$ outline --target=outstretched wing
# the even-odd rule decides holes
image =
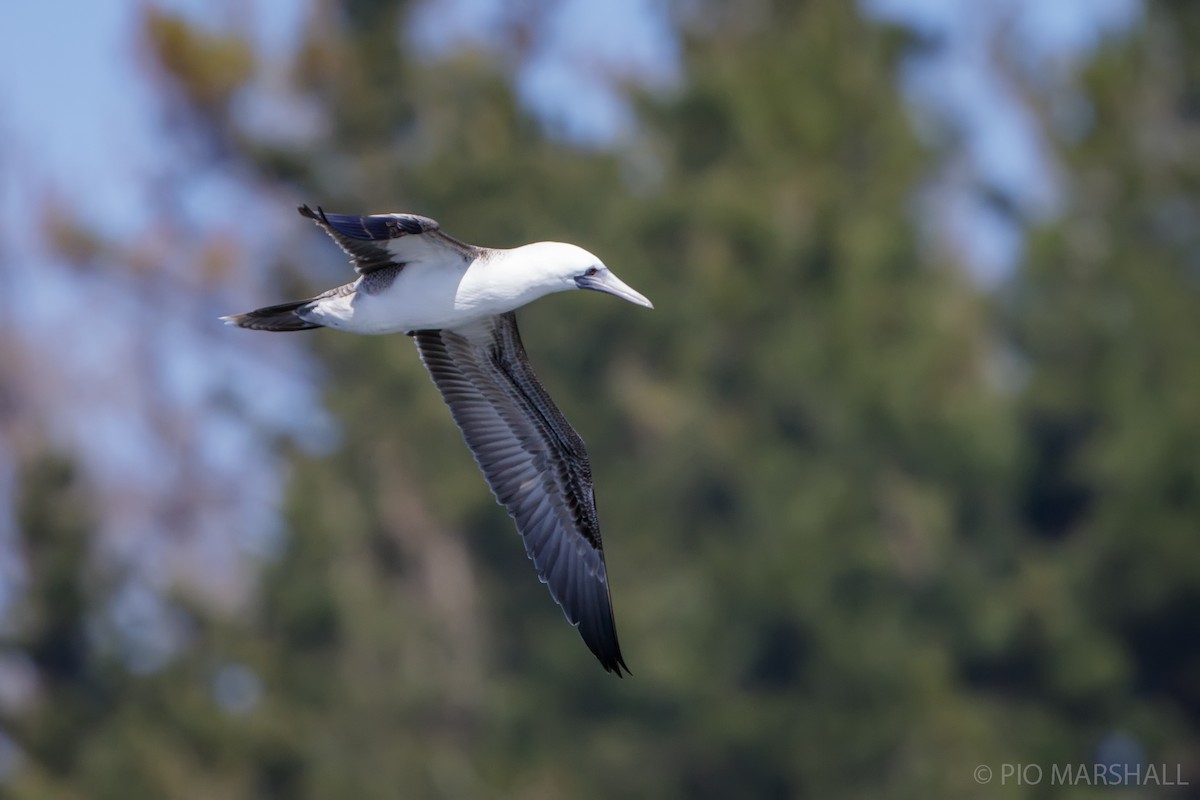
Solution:
[[[395,267],[418,261],[470,261],[478,255],[480,248],[462,242],[442,232],[436,220],[417,215],[403,213],[362,216],[325,213],[320,207],[315,211],[306,205],[298,209],[300,214],[312,220],[330,235],[352,259],[356,271],[363,274],[389,267]]]
[[[510,312],[459,330],[418,331],[414,335],[422,359],[444,399],[498,502],[505,506],[513,518],[538,575],[604,668],[620,676],[627,668],[620,652],[611,604],[588,457],[582,440],[551,400],[533,372],[520,339],[514,314]]]

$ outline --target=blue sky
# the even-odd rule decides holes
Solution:
[[[132,234],[149,215],[145,184],[171,154],[159,132],[155,94],[141,72],[135,28],[140,2],[77,3],[69,15],[52,3],[9,3],[0,8],[0,30],[7,31],[0,63],[0,136],[8,154],[4,168],[10,175],[0,196],[6,218],[24,219],[30,196],[51,188],[68,199],[86,195],[88,207],[105,209],[105,224],[118,233]],[[861,6],[872,16],[943,36],[948,46],[935,56],[912,65],[898,78],[916,109],[957,118],[969,129],[968,154],[980,176],[1011,192],[1037,216],[1052,212],[1057,191],[1035,128],[1008,81],[989,65],[986,39],[999,25],[1010,28],[1009,49],[1035,66],[1067,70],[1108,34],[1128,27],[1139,16],[1141,0],[862,0]],[[564,0],[556,6],[524,69],[516,77],[518,92],[527,106],[569,139],[601,145],[626,133],[633,122],[614,82],[633,79],[653,86],[670,86],[680,79],[679,52],[661,1],[617,0],[603,4],[580,0]],[[414,15],[410,39],[432,58],[458,46],[486,47],[490,33],[504,24],[506,4],[499,0],[454,0],[425,6]],[[295,43],[307,12],[306,4],[283,0],[262,0],[237,6],[235,25],[250,34],[268,56],[282,54]],[[171,0],[157,3],[222,26],[233,18],[234,6],[190,0]],[[990,269],[1002,268],[1016,253],[979,253]],[[46,57],[50,41],[56,56]]]
[[[146,186],[173,152],[160,130],[156,90],[144,75],[136,36],[141,3],[134,0],[76,3],[67,14],[55,3],[0,3],[0,29],[5,44],[0,50],[0,140],[8,153],[6,171],[15,172],[15,180],[6,180],[0,198],[6,218],[13,210],[21,217],[39,191],[53,190],[73,203],[104,211],[104,225],[119,235],[135,233],[150,215]],[[280,54],[297,41],[305,5],[284,0],[246,4],[236,20],[270,54]],[[199,0],[169,0],[152,5],[183,11],[194,17],[221,23],[220,5]]]
[[[222,336],[211,291],[197,274],[199,262],[227,237],[244,239],[263,264],[273,235],[270,209],[257,209],[246,188],[217,171],[186,182],[178,180],[181,145],[162,134],[157,90],[145,78],[137,43],[138,2],[78,4],[69,15],[53,4],[0,5],[0,170],[0,250],[7,287],[21,287],[0,297],[5,366],[21,374],[13,393],[20,417],[15,434],[0,428],[0,617],[21,588],[12,503],[21,448],[36,440],[73,456],[103,508],[97,558],[124,565],[126,577],[108,612],[135,666],[147,669],[170,652],[172,627],[165,605],[147,601],[177,580],[207,581],[210,594],[235,599],[251,579],[253,562],[279,549],[278,512],[286,476],[268,441],[289,435],[319,446],[332,435],[321,410],[315,369],[295,342],[261,342],[248,347]],[[123,242],[152,268],[150,285],[139,284],[137,270],[101,255],[84,269],[61,262],[36,235],[48,199],[72,208],[86,225],[106,238]],[[270,2],[237,19],[269,48],[279,49],[296,40],[295,4]],[[233,279],[249,297],[265,271],[247,265]],[[165,213],[163,197],[186,219],[173,220]],[[21,436],[20,428],[37,430],[36,438]]]
[[[1088,122],[1086,102],[1072,87],[1076,69],[1107,39],[1129,29],[1141,16],[1141,0],[864,0],[859,4],[871,15],[909,28],[944,44],[904,65],[898,79],[913,112],[917,132],[932,144],[951,129],[962,144],[958,157],[946,165],[928,198],[929,217],[942,221],[951,242],[985,285],[995,284],[1008,274],[1021,256],[1023,229],[985,204],[977,190],[982,185],[1005,194],[1024,219],[1036,222],[1052,218],[1061,206],[1063,189],[1050,135],[1072,135],[1072,130],[1042,131],[1021,96],[1032,84],[1063,120],[1084,127]]]
[[[550,16],[533,47],[531,55],[516,77],[516,90],[523,103],[554,130],[579,143],[602,147],[628,134],[634,124],[630,110],[621,98],[619,82],[630,81],[652,88],[672,87],[680,78],[680,52],[665,3],[658,0],[563,0],[550,8]],[[410,40],[427,56],[436,57],[462,46],[486,48],[495,31],[504,29],[510,4],[502,0],[454,0],[420,5],[412,21]]]

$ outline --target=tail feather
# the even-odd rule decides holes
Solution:
[[[312,299],[269,306],[244,313],[219,318],[229,325],[248,329],[270,331],[295,331],[319,328],[324,326],[306,320],[299,316],[298,310],[310,304]]]

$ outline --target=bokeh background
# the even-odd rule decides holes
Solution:
[[[0,796],[18,798],[666,798],[1197,797],[1200,783],[1200,4],[1191,0],[684,0],[124,2],[3,4],[0,19]],[[215,317],[325,289],[349,278],[344,256],[293,208],[304,202],[343,212],[419,211],[465,240],[500,247],[553,238],[585,245],[657,304],[652,313],[588,293],[555,296],[521,312],[526,343],[544,382],[591,446],[621,642],[634,677],[621,681],[603,673],[537,582],[508,517],[494,503],[407,338],[259,334],[222,327]],[[1165,766],[1156,786],[1050,786],[1054,765]],[[1041,784],[1000,780],[1011,764],[1040,766]]]

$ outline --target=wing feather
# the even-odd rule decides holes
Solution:
[[[436,221],[419,215],[399,213],[363,216],[326,213],[319,207],[315,212],[307,204],[298,209],[301,215],[311,219],[329,235],[351,257],[355,270],[363,275],[390,267],[400,268],[411,262],[445,259],[470,261],[480,253],[481,249],[458,240],[444,233]]]
[[[584,443],[551,400],[532,371],[520,339],[514,314],[509,313],[464,330],[417,331],[414,336],[422,359],[449,408],[494,495],[513,518],[542,582],[604,667],[620,676],[626,668],[618,643],[593,492],[590,466]]]

